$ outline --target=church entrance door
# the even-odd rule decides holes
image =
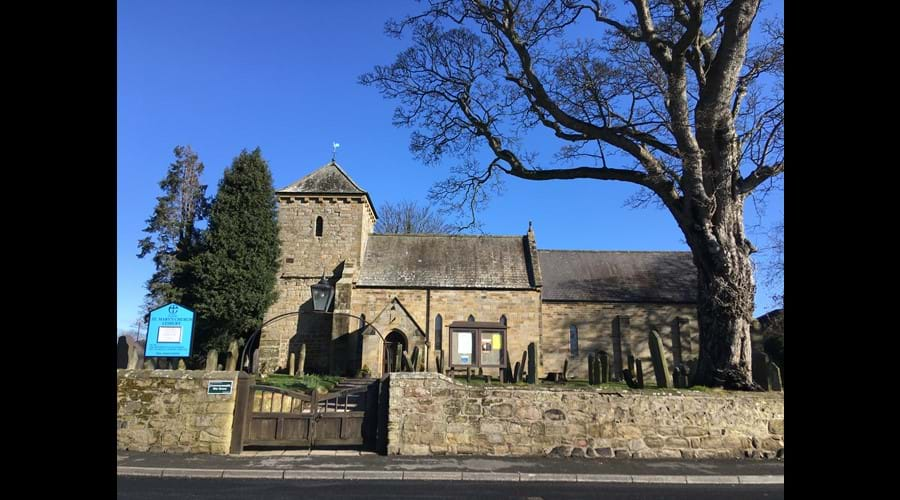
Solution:
[[[396,372],[401,371],[401,366],[398,362],[401,352],[408,350],[408,341],[405,334],[398,330],[392,330],[385,339],[384,350],[384,356],[383,373]]]

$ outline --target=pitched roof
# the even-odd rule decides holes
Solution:
[[[526,258],[527,241],[525,236],[477,236],[409,234],[372,234],[368,240],[365,256],[362,262],[358,286],[511,289],[529,289],[533,287],[533,276]]]
[[[614,302],[696,303],[697,285],[697,273],[690,252],[649,252],[538,250],[543,276],[542,300]]]
[[[304,177],[277,191],[279,193],[342,194],[363,194],[365,193],[340,167],[337,163],[331,161]]]

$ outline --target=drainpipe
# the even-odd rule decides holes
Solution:
[[[430,353],[428,348],[430,344],[430,288],[426,288],[426,316],[425,320],[426,326],[426,337],[425,360],[425,372],[429,371],[429,365]]]

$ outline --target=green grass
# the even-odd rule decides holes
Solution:
[[[594,386],[590,385],[586,379],[571,379],[564,383],[560,383],[540,381],[538,384],[532,385],[525,383],[511,384],[500,384],[497,378],[492,378],[491,386],[509,386],[538,389],[553,388],[566,388],[592,390],[597,389],[605,391],[653,392],[675,393],[687,391],[714,393],[722,393],[727,392],[722,389],[699,386],[695,386],[687,388],[658,388],[656,385],[645,380],[645,384],[644,389],[630,389],[625,382],[610,382]],[[467,382],[465,376],[454,376],[453,378],[458,382],[472,386],[486,386],[486,378],[482,376],[474,376]]]
[[[301,376],[293,376],[282,374],[273,374],[268,376],[264,379],[258,378],[255,384],[269,386],[304,392],[310,392],[320,387],[327,391],[332,389],[340,381],[340,377],[327,375],[323,375],[309,374]]]

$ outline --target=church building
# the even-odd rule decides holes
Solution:
[[[365,369],[374,377],[395,369],[396,350],[411,352],[418,346],[424,368],[433,372],[439,355],[444,369],[472,367],[494,376],[507,361],[514,365],[531,342],[536,345],[538,378],[561,372],[568,359],[568,377],[587,378],[588,355],[605,350],[619,375],[629,355],[645,360],[645,372],[650,372],[648,338],[651,328],[660,332],[670,364],[695,359],[699,350],[696,306],[697,274],[690,252],[541,250],[530,222],[524,235],[494,236],[372,233],[378,216],[370,196],[333,161],[276,192],[282,251],[277,300],[264,319],[286,316],[264,327],[259,346],[260,362],[274,370],[286,370],[290,354],[305,348],[305,372],[354,375]],[[325,314],[314,312],[310,288],[324,278],[334,289],[333,305]]]

